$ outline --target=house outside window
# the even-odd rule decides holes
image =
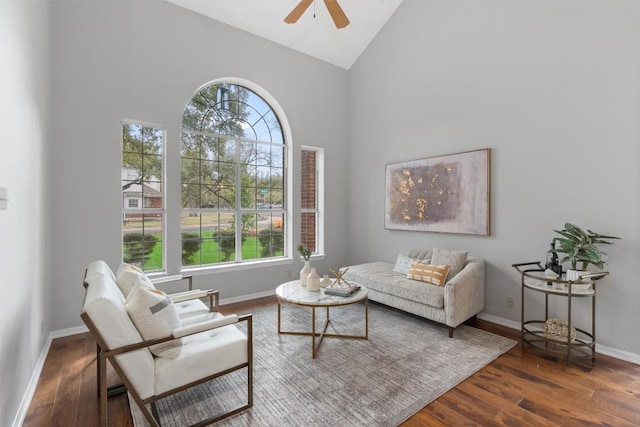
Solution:
[[[193,267],[243,263],[284,257],[287,245],[287,208],[286,163],[287,153],[280,120],[269,103],[252,89],[236,83],[217,83],[204,86],[192,98],[184,110],[180,147],[181,161],[181,199],[182,267]]]
[[[122,261],[135,264],[147,271],[155,271],[164,269],[164,253],[163,249],[164,235],[164,155],[165,131],[160,126],[133,122],[123,122],[122,127],[122,217],[123,221],[122,236]]]
[[[314,147],[302,147],[300,160],[301,168],[301,220],[300,224],[301,234],[300,242],[306,248],[311,250],[313,254],[323,253],[323,190],[322,186],[323,182],[323,171],[324,153],[322,149]]]

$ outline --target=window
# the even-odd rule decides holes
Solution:
[[[184,110],[180,145],[181,161],[181,199],[182,267],[239,263],[284,256],[286,236],[286,150],[280,121],[273,109],[259,94],[244,86],[228,83],[218,83],[205,86],[194,95]]]
[[[305,248],[309,249],[314,253],[319,253],[323,252],[322,225],[322,207],[323,203],[322,190],[323,150],[311,147],[303,147],[301,151],[301,157],[300,161],[301,167],[301,243]]]
[[[164,161],[163,157],[165,134],[164,130],[158,126],[129,122],[122,124],[122,201],[123,235],[122,239],[123,261],[135,264],[147,271],[163,270],[164,215],[163,178]]]

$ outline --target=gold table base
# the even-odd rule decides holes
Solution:
[[[315,305],[308,305],[300,303],[293,303],[279,300],[277,313],[278,323],[278,334],[291,335],[311,336],[312,350],[312,358],[316,358],[318,350],[324,337],[351,339],[364,339],[368,340],[368,298],[366,295],[363,299],[352,302],[354,303],[327,306]],[[364,300],[365,316],[365,331],[364,335],[352,335],[342,334],[326,333],[328,327],[331,322],[330,317],[330,307],[341,307],[359,302]],[[312,326],[310,332],[304,331],[283,331],[281,325],[281,304],[284,302],[296,305],[310,307],[312,311]],[[316,331],[316,308],[326,308],[326,319],[319,331]],[[316,337],[318,340],[316,344]]]

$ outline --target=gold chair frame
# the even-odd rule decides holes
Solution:
[[[153,345],[173,340],[177,338],[169,337],[145,341],[105,351],[108,347],[99,331],[86,312],[82,311],[81,317],[98,344],[98,393],[100,401],[100,426],[106,427],[108,423],[107,401],[108,396],[106,376],[107,372],[107,361],[109,361],[131,395],[136,402],[144,416],[152,427],[160,427],[159,422],[147,408],[146,404],[152,404],[161,399],[238,370],[247,368],[247,403],[223,414],[213,416],[194,425],[195,426],[205,426],[238,413],[253,406],[253,347],[252,314],[238,316],[238,322],[247,322],[246,330],[247,338],[247,362],[239,364],[222,372],[202,378],[198,380],[158,395],[153,396],[146,399],[141,399],[122,369],[115,356],[149,347]]]

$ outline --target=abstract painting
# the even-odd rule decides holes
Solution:
[[[490,236],[490,149],[478,150],[386,165],[385,229],[424,231],[483,235]]]

